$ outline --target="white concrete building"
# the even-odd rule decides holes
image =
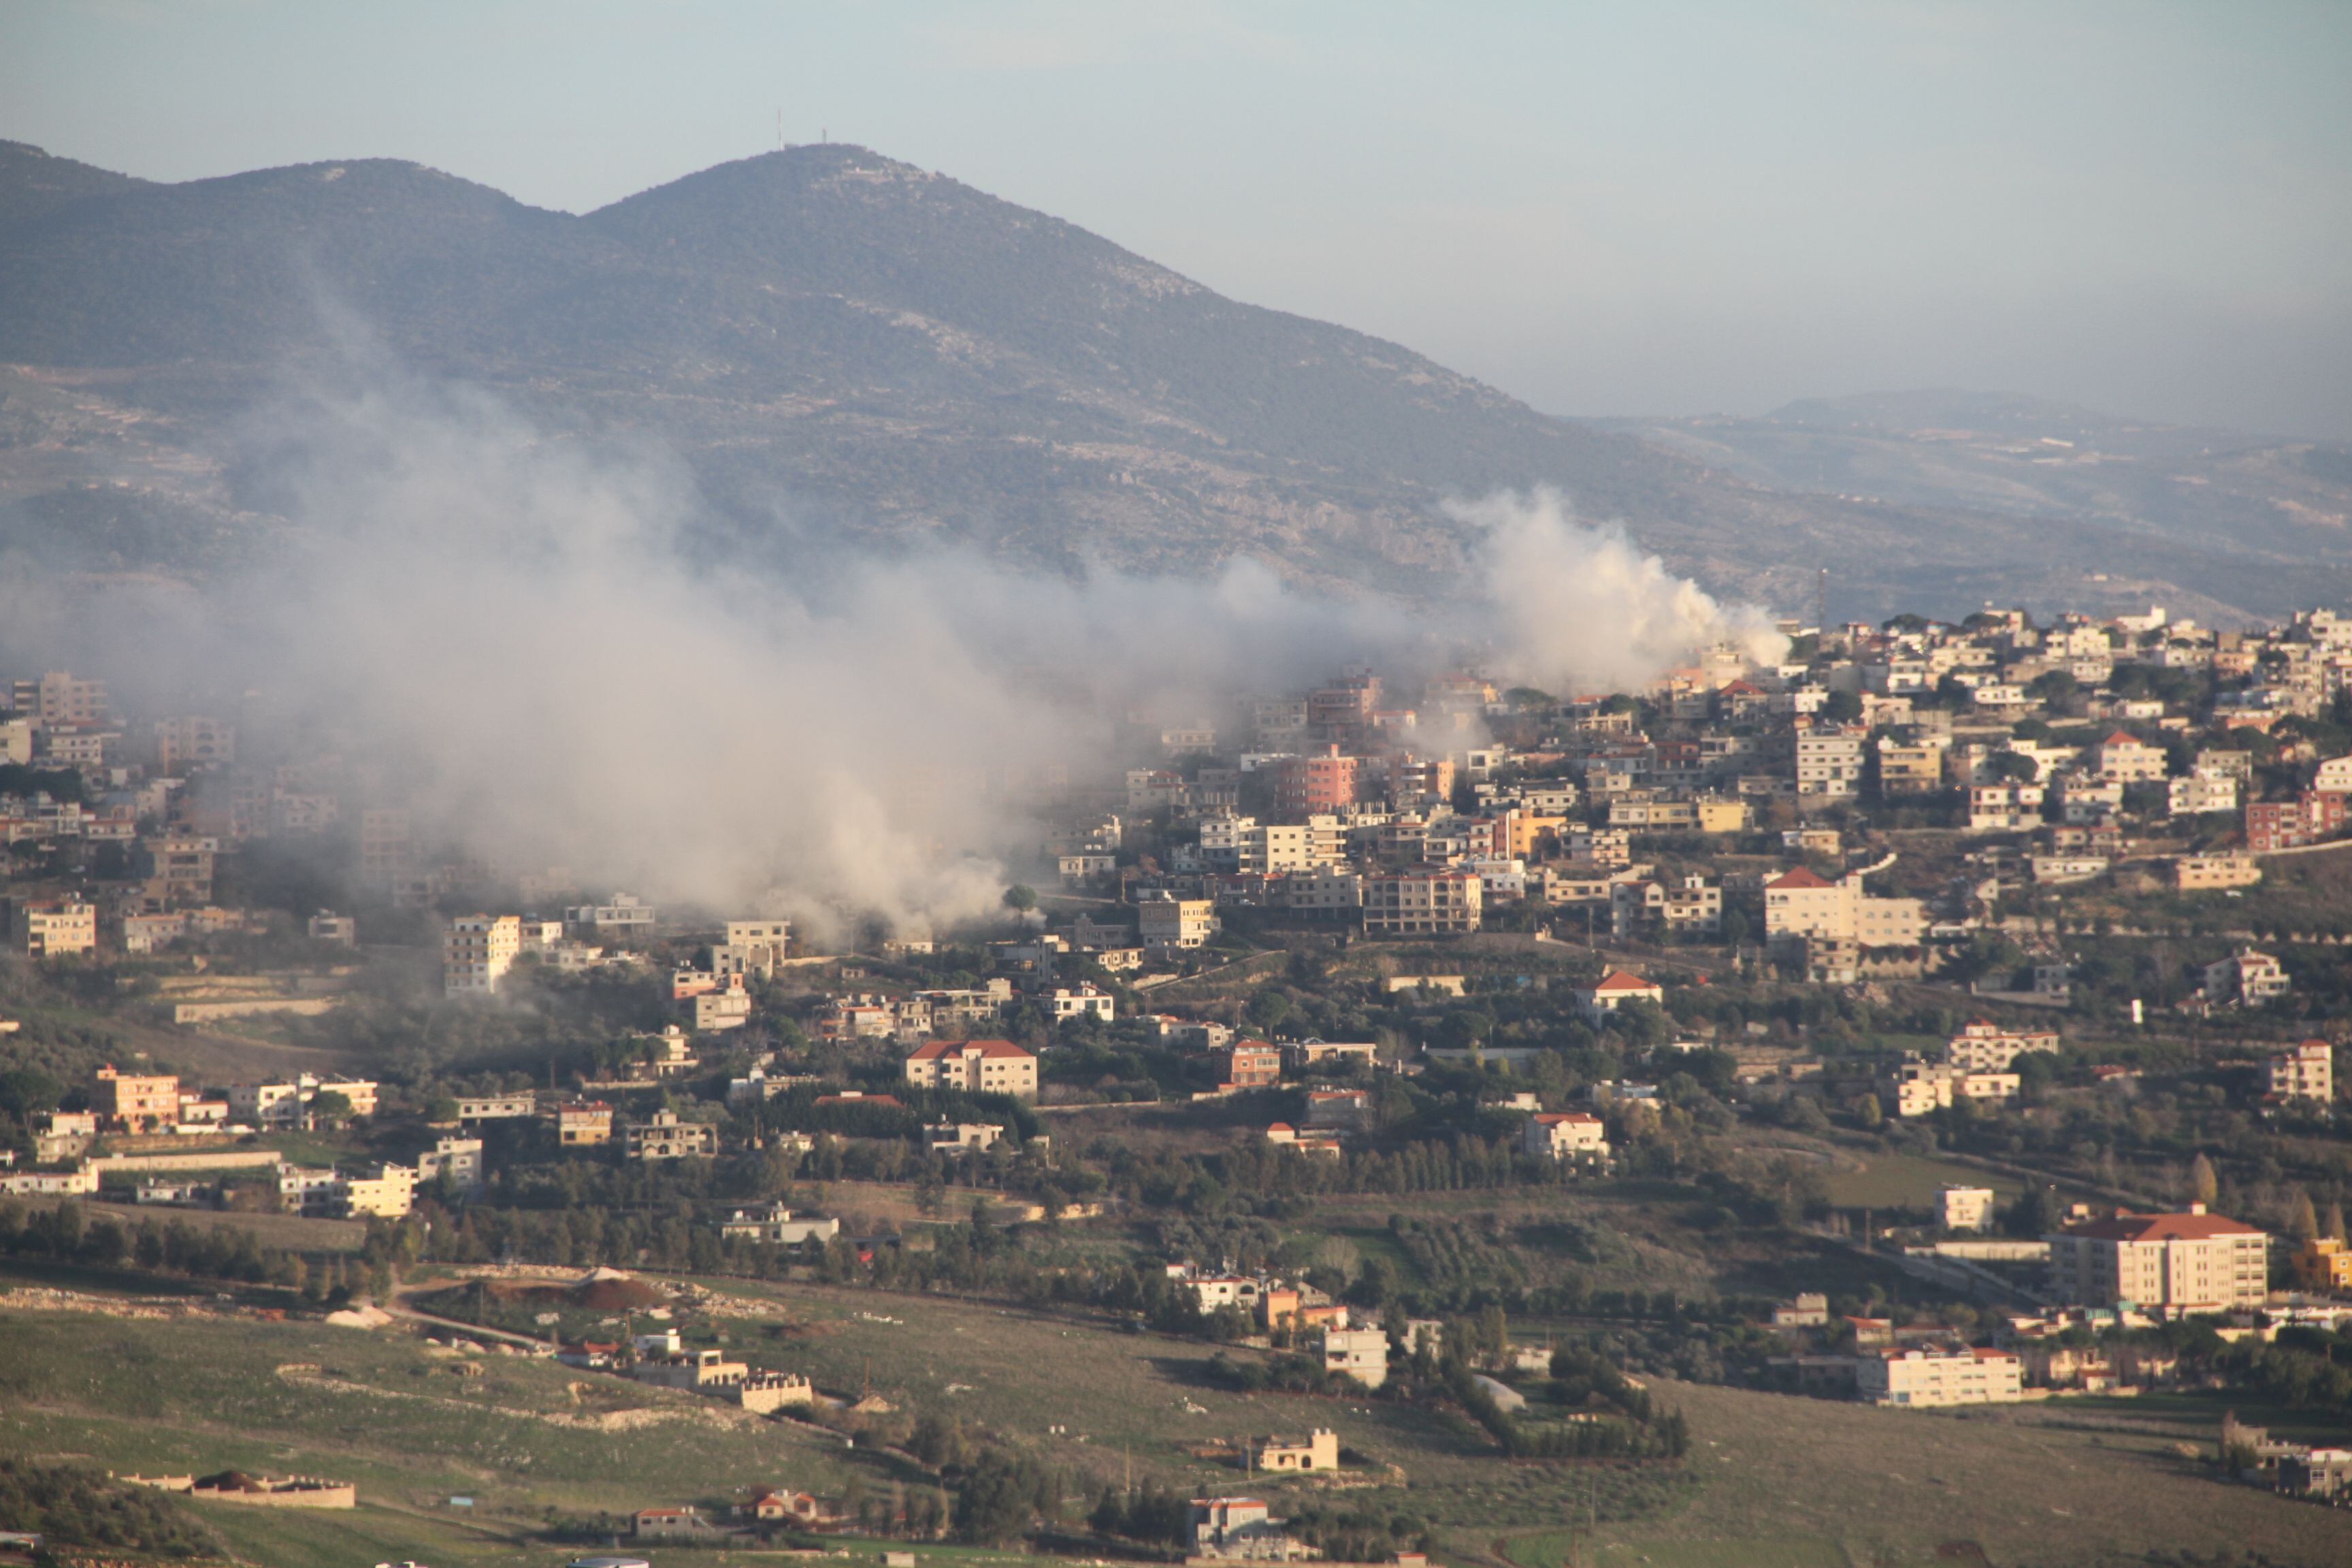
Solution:
[[[2270,1057],[2266,1062],[2269,1093],[2284,1100],[2303,1100],[2326,1105],[2333,1101],[2332,1065],[2333,1047],[2324,1039],[2307,1039],[2288,1051]]]
[[[445,994],[451,997],[492,995],[520,952],[520,921],[519,917],[476,914],[453,918],[444,938]]]
[[[1327,1371],[1346,1373],[1369,1388],[1380,1387],[1385,1381],[1388,1368],[1388,1339],[1385,1331],[1377,1328],[1358,1330],[1328,1329],[1323,1331],[1323,1363]]]
[[[2022,1399],[2022,1368],[2021,1359],[2007,1351],[1981,1348],[1953,1351],[1920,1349],[1890,1350],[1860,1358],[1856,1366],[1857,1395],[1863,1401],[1886,1406],[1922,1408],[2014,1402]]]

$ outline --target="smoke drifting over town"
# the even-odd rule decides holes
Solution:
[[[1442,668],[1472,647],[1496,679],[1560,691],[1626,688],[1722,640],[1769,637],[1759,611],[1725,608],[1612,532],[1580,524],[1557,494],[1498,495],[1452,509],[1475,537],[1460,597],[1424,611],[1301,594],[1251,561],[1210,580],[1148,580],[1099,571],[1078,582],[1019,574],[956,549],[921,556],[828,558],[802,572],[733,565],[696,538],[698,504],[691,479],[663,452],[552,439],[488,394],[376,369],[359,385],[293,395],[253,421],[239,487],[292,522],[294,545],[265,568],[194,598],[118,591],[96,617],[146,625],[152,668],[107,671],[131,691],[260,690],[272,711],[366,756],[386,803],[409,805],[423,834],[514,872],[563,866],[591,889],[620,889],[727,911],[790,914],[819,928],[871,916],[902,928],[950,923],[990,910],[1008,879],[1003,861],[1038,843],[1024,807],[1058,782],[1116,782],[1122,721],[1223,720],[1239,693],[1306,688],[1358,661],[1405,678]],[[117,651],[142,641],[110,624],[103,641]],[[9,637],[12,658],[40,658],[31,638]]]
[[[1758,605],[1724,606],[1689,580],[1675,576],[1656,556],[1643,554],[1619,528],[1598,528],[1580,521],[1558,492],[1541,489],[1528,496],[1502,493],[1447,507],[1455,520],[1483,531],[1478,585],[1492,616],[1495,643],[1510,676],[1541,688],[1563,691],[1633,689],[1708,647],[1729,642],[1754,662],[1777,662],[1788,643]]]

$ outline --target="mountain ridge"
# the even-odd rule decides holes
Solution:
[[[99,404],[152,447],[100,441],[79,476],[40,438],[0,447],[0,509],[69,486],[121,480],[227,514],[250,507],[223,451],[224,433],[287,368],[332,360],[338,308],[423,372],[486,384],[561,437],[649,433],[681,454],[740,549],[769,549],[780,508],[877,548],[955,540],[1040,569],[1199,572],[1244,554],[1318,586],[1422,597],[1451,592],[1465,541],[1444,500],[1549,483],[1720,594],[1809,605],[1815,570],[1832,565],[1853,614],[1890,613],[1971,582],[1999,598],[2090,589],[2114,520],[2078,508],[2063,528],[2013,529],[1994,508],[1808,489],[1749,452],[1654,423],[1559,420],[1404,347],[1345,328],[1231,300],[1081,227],[859,147],[826,143],[719,163],[580,216],[531,207],[488,187],[402,160],[349,159],[157,185],[8,144],[0,148],[0,344],[18,418],[100,425]],[[2156,575],[2186,603],[2242,614],[2261,585],[2254,558],[2174,530]],[[2349,560],[2315,562],[2312,587],[2352,594]]]

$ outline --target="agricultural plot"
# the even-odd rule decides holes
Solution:
[[[1928,1562],[1955,1542],[1974,1542],[1996,1564],[2136,1563],[2153,1551],[2261,1550],[2278,1564],[2352,1561],[2352,1517],[2225,1483],[2179,1447],[2206,1411],[2183,1408],[2179,1429],[2093,1431],[2008,1411],[1963,1417],[1883,1411],[1652,1379],[1653,1399],[1688,1419],[1693,1448],[1684,1463],[1511,1462],[1465,1417],[1379,1401],[1236,1391],[1213,1376],[1210,1345],[985,1304],[841,1289],[712,1282],[703,1306],[677,1314],[692,1343],[719,1342],[754,1364],[808,1373],[827,1394],[953,1419],[971,1436],[1036,1455],[1095,1483],[1266,1494],[1278,1509],[1319,1505],[1414,1515],[1434,1530],[1444,1561],[1549,1568],[1592,1563],[1785,1564]],[[905,1461],[794,1424],[753,1419],[720,1403],[520,1358],[438,1354],[409,1336],[220,1317],[157,1321],[9,1309],[0,1300],[0,1450],[121,1469],[308,1471],[357,1481],[364,1506],[346,1515],[205,1512],[242,1558],[292,1568],[412,1558],[467,1567],[551,1561],[546,1521],[663,1503],[721,1505],[752,1484],[785,1484],[836,1495],[855,1474],[866,1486],[921,1480]],[[1246,1477],[1214,1452],[1235,1437],[1334,1429],[1348,1464],[1335,1479]],[[709,1568],[738,1553],[695,1552],[688,1560]],[[946,1568],[974,1555],[925,1547]]]
[[[790,1287],[772,1294],[798,1325],[753,1346],[753,1357],[810,1370],[824,1388],[873,1391],[908,1408],[940,1409],[1114,1480],[1130,1462],[1139,1483],[1268,1489],[1269,1481],[1193,1458],[1191,1450],[1228,1436],[1330,1426],[1376,1481],[1394,1464],[1405,1477],[1335,1500],[1417,1513],[1436,1522],[1454,1557],[1503,1557],[1528,1568],[1564,1549],[1562,1524],[1593,1515],[1600,1544],[1631,1552],[1596,1561],[1711,1563],[1931,1561],[1945,1542],[1977,1541],[1999,1564],[2130,1562],[2157,1550],[2217,1552],[2252,1545],[2280,1563],[2332,1563],[2352,1559],[2352,1517],[2222,1482],[2168,1439],[2011,1425],[1998,1419],[1891,1411],[1661,1381],[1652,1386],[1660,1409],[1682,1409],[1692,1426],[1693,1455],[1684,1467],[1506,1462],[1470,1422],[1380,1404],[1273,1394],[1241,1395],[1202,1384],[1210,1348],[965,1303]],[[1276,1485],[1276,1499],[1309,1495]]]
[[[65,1312],[10,1311],[0,1298],[0,1448],[20,1456],[77,1458],[105,1469],[139,1473],[304,1472],[355,1481],[363,1507],[351,1513],[284,1513],[208,1505],[205,1515],[233,1540],[274,1546],[256,1557],[268,1563],[427,1559],[412,1541],[464,1560],[469,1542],[502,1542],[557,1513],[581,1516],[665,1503],[724,1502],[756,1483],[837,1490],[848,1476],[838,1440],[793,1426],[759,1420],[718,1403],[520,1358],[439,1355],[411,1336],[238,1319],[128,1320]]]

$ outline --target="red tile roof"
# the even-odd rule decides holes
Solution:
[[[925,1061],[961,1056],[975,1049],[984,1058],[1030,1058],[1031,1054],[1013,1042],[1003,1039],[971,1039],[968,1040],[934,1040],[917,1049],[908,1059]]]
[[[2101,747],[2121,745],[2143,745],[2137,737],[2119,730],[2111,734],[2100,742]]]
[[[2096,1239],[2139,1243],[2175,1240],[2199,1240],[2234,1236],[2261,1236],[2256,1228],[2211,1214],[2132,1214],[2120,1212],[2113,1217],[2084,1222],[2064,1227],[2063,1234]]]
[[[1835,885],[1806,867],[1799,866],[1766,884],[1766,888],[1790,888],[1802,889],[1826,889]]]
[[[1594,986],[1595,994],[1620,993],[1645,993],[1661,988],[1651,982],[1623,971],[1614,971]]]

